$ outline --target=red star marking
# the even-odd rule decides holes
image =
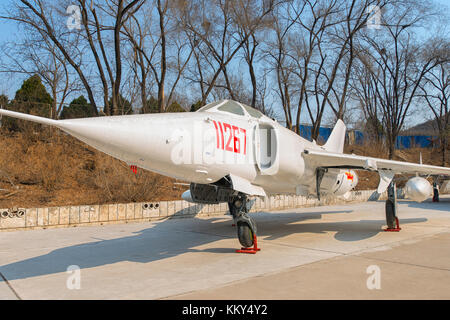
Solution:
[[[354,176],[355,175],[351,174],[351,172],[345,172],[346,175],[348,180],[351,180],[353,183]]]

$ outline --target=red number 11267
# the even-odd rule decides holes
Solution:
[[[247,138],[246,134],[246,130],[230,124],[218,121],[217,122],[213,120],[216,132],[216,148],[240,154],[246,154],[246,142]],[[243,139],[243,146],[241,146],[241,142]]]

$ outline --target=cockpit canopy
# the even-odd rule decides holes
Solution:
[[[204,107],[200,108],[197,112],[225,112],[233,114],[240,116],[245,116],[246,114],[254,118],[260,118],[264,116],[261,112],[251,107],[241,103],[231,100],[223,100],[214,102],[204,106]]]

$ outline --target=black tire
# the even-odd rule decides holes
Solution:
[[[254,237],[253,233],[251,229],[247,223],[238,223],[237,229],[239,242],[243,247],[248,248],[252,247],[254,243]]]
[[[387,199],[385,208],[386,216],[386,220],[388,228],[392,229],[397,228],[396,222],[396,218],[394,214],[394,203],[388,200]]]

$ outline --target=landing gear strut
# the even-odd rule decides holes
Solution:
[[[439,191],[438,184],[435,180],[433,183],[433,197],[432,201],[435,202],[439,202]]]
[[[237,230],[238,238],[243,248],[235,252],[242,253],[249,253],[254,254],[260,250],[257,246],[257,231],[256,224],[251,218],[248,214],[248,210],[246,204],[247,200],[247,196],[243,194],[238,194],[237,196],[233,196],[230,202],[228,202],[230,213],[233,217],[234,221],[237,226]]]
[[[394,181],[392,181],[389,185],[387,190],[388,196],[388,200],[387,198],[385,207],[386,215],[386,219],[387,225],[388,227],[383,231],[393,232],[397,232],[401,230],[398,219],[397,214],[398,209],[397,204],[397,190],[396,185]]]

